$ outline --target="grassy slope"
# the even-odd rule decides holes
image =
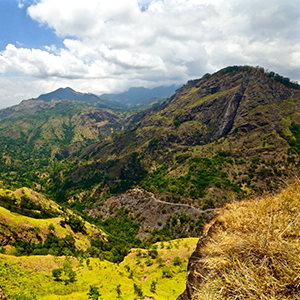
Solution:
[[[47,300],[62,299],[88,299],[87,293],[91,284],[98,287],[103,299],[117,299],[116,287],[121,284],[122,300],[130,299],[131,300],[138,296],[134,292],[133,284],[136,283],[143,291],[144,295],[153,296],[158,300],[175,299],[184,290],[185,284],[185,273],[188,258],[193,250],[197,241],[196,237],[186,239],[178,240],[157,244],[158,256],[154,259],[149,258],[147,250],[133,249],[123,262],[119,265],[97,259],[91,258],[88,268],[85,260],[81,265],[76,259],[72,259],[73,269],[77,274],[77,281],[67,285],[63,282],[54,281],[51,272],[54,268],[62,267],[65,257],[41,256],[17,257],[0,254],[0,284],[6,294],[14,295],[22,293],[29,295],[31,291],[39,299]],[[152,280],[157,280],[156,293],[149,292]],[[181,264],[175,267],[172,260],[177,256],[181,258]],[[171,274],[172,278],[163,277],[163,271],[167,274]],[[153,264],[149,266],[145,265],[147,260],[151,260]],[[129,279],[131,271],[133,276]]]
[[[27,239],[34,243],[38,243],[37,235],[44,241],[49,231],[49,225],[52,223],[55,229],[53,233],[58,237],[63,238],[69,234],[74,235],[76,248],[86,250],[90,245],[90,237],[100,233],[99,229],[87,222],[85,222],[86,234],[82,234],[81,232],[74,233],[67,223],[64,228],[60,225],[60,221],[64,220],[64,216],[69,216],[72,214],[70,210],[61,211],[62,208],[54,202],[48,199],[41,194],[27,188],[22,188],[15,191],[0,189],[0,196],[6,195],[7,196],[14,196],[17,203],[21,201],[21,197],[25,195],[28,197],[27,200],[31,200],[41,204],[43,208],[46,207],[60,214],[56,218],[38,219],[19,214],[11,211],[1,206],[0,207],[0,237],[2,233],[4,236],[16,234],[19,236],[23,235],[24,239]],[[6,247],[9,251],[11,246]]]
[[[300,283],[299,273],[300,267],[300,187],[299,180],[277,196],[267,195],[259,199],[227,205],[217,219],[210,232],[209,239],[201,249],[200,269],[205,275],[198,289],[198,293],[194,294],[193,300],[216,299],[299,299],[300,295],[299,289]]]

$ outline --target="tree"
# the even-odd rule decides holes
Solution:
[[[51,233],[53,233],[55,231],[55,227],[53,223],[50,223],[48,227],[48,231]]]
[[[88,293],[86,294],[89,296],[88,299],[98,300],[101,295],[99,291],[99,288],[95,286],[91,285],[90,284],[90,288]]]
[[[72,282],[76,281],[76,275],[77,275],[75,271],[73,271],[72,266],[72,264],[69,257],[66,257],[65,261],[63,265],[63,270],[65,274],[68,277],[68,281],[67,279],[64,281],[68,282],[66,281]]]

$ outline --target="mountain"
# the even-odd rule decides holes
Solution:
[[[114,195],[128,191],[135,186],[153,194],[157,200],[178,204],[185,204],[196,207],[199,211],[221,207],[228,202],[264,192],[277,190],[286,179],[297,174],[299,170],[300,136],[300,118],[298,113],[300,106],[300,93],[298,85],[274,73],[267,73],[261,68],[233,66],[223,69],[211,75],[207,74],[200,79],[192,80],[178,90],[171,98],[156,106],[133,114],[97,109],[93,106],[74,101],[56,101],[44,104],[28,111],[21,111],[0,121],[0,137],[4,141],[1,145],[1,177],[4,184],[20,186],[25,184],[32,188],[36,187],[60,203],[65,203],[88,216],[99,202],[103,206],[95,216],[111,216],[118,212],[103,203],[113,203],[120,200],[113,200]],[[162,218],[159,212],[152,218],[165,226],[169,225],[168,218]],[[151,222],[150,232],[163,232],[161,227]],[[174,226],[168,230],[167,235],[174,237],[179,236],[181,232],[175,233]],[[131,212],[135,221],[140,220]]]
[[[104,298],[113,299],[122,294],[123,299],[150,297],[164,300],[171,294],[174,299],[184,288],[184,266],[182,257],[186,257],[192,246],[188,236],[198,236],[209,227],[205,223],[213,224],[206,237],[213,237],[213,243],[200,248],[203,238],[190,261],[189,272],[197,289],[200,285],[210,293],[205,280],[197,282],[196,273],[209,276],[218,292],[225,293],[223,298],[232,296],[231,291],[243,287],[246,291],[247,283],[241,286],[242,277],[229,277],[233,274],[250,274],[254,269],[263,272],[247,278],[276,278],[282,299],[296,298],[298,284],[295,269],[282,267],[292,265],[297,256],[298,188],[291,189],[290,193],[263,201],[245,202],[248,198],[280,190],[288,180],[299,174],[300,134],[300,86],[273,72],[266,72],[261,67],[233,66],[188,82],[170,98],[147,109],[126,110],[113,107],[100,107],[95,103],[73,100],[26,100],[17,106],[0,111],[0,285],[5,294],[12,293],[15,299],[60,298],[83,299],[89,293],[102,293]],[[205,258],[215,269],[206,270],[201,263],[193,268],[196,257],[208,249]],[[216,286],[225,278],[216,276],[218,272],[230,279],[223,284],[227,289]],[[258,287],[269,289],[270,285],[258,280]],[[250,268],[236,271],[235,267],[249,264]],[[283,282],[276,274],[283,274],[288,280]],[[287,246],[296,256],[288,256]],[[277,297],[267,294],[266,298]]]
[[[280,183],[299,172],[299,164],[300,118],[298,112],[300,108],[300,93],[298,85],[291,83],[278,75],[266,72],[261,68],[247,67],[229,67],[211,75],[206,74],[203,78],[190,81],[168,100],[156,107],[131,116],[134,121],[125,131],[116,133],[101,143],[90,145],[68,161],[77,161],[75,165],[69,164],[69,169],[58,176],[53,176],[60,199],[68,199],[70,193],[74,193],[79,183],[93,177],[96,171],[100,177],[94,186],[102,186],[94,196],[105,200],[109,195],[124,191],[137,184],[146,190],[155,194],[158,199],[169,202],[190,204],[200,209],[221,207],[229,201],[280,188]]]
[[[10,119],[4,119],[0,124],[0,133],[4,142],[2,146],[2,167],[6,172],[24,169],[24,163],[28,162],[29,170],[36,174],[34,166],[40,168],[63,158],[66,164],[60,166],[59,174],[43,169],[55,185],[45,184],[39,175],[32,175],[47,191],[55,190],[55,197],[59,197],[60,201],[67,201],[70,195],[83,188],[89,190],[94,186],[101,185],[97,198],[125,191],[138,183],[145,190],[153,193],[161,200],[174,203],[178,202],[196,206],[200,209],[220,207],[233,195],[237,198],[277,188],[280,181],[298,172],[299,134],[299,90],[297,85],[276,74],[264,72],[263,68],[255,68],[247,67],[228,67],[212,75],[206,74],[203,78],[190,81],[168,100],[150,109],[127,115],[96,109],[91,106],[85,109],[81,102],[64,101],[49,103],[31,110],[30,114],[20,112]],[[47,158],[43,165],[39,165],[41,156]],[[112,128],[116,133],[111,136]],[[17,157],[22,153],[22,159]]]
[[[174,94],[177,87],[173,85],[167,87],[163,86],[151,89],[140,87],[131,88],[127,91],[122,93],[112,94],[104,94],[100,96],[95,95],[90,93],[83,93],[77,92],[70,88],[60,88],[52,92],[45,94],[43,94],[33,100],[37,101],[41,101],[48,102],[55,100],[72,100],[81,101],[89,103],[96,103],[98,106],[101,105],[106,108],[111,107],[127,108],[130,107],[144,107],[149,106],[162,101]]]
[[[36,106],[26,105],[21,108],[16,109],[0,121],[0,136],[1,142],[0,146],[1,156],[0,160],[1,172],[15,172],[17,177],[22,178],[26,181],[23,174],[31,170],[36,170],[66,158],[69,154],[94,142],[98,142],[108,136],[113,132],[121,129],[123,116],[108,109],[101,109],[87,103],[77,101],[63,100],[48,102],[40,102]],[[15,181],[11,177],[8,181]]]
[[[45,102],[49,102],[55,100],[74,100],[92,103],[100,100],[99,97],[93,94],[87,93],[83,93],[77,92],[72,89],[68,87],[66,88],[60,88],[52,92],[45,94],[43,94],[33,100],[42,100]]]

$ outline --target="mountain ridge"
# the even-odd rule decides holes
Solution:
[[[299,91],[286,86],[270,77],[264,70],[250,67],[233,67],[199,79],[189,82],[168,100],[138,120],[136,126],[121,134],[116,134],[103,144],[91,146],[83,151],[81,157],[90,161],[90,167],[102,170],[111,181],[120,178],[142,184],[143,188],[163,197],[163,200],[176,201],[183,196],[188,205],[203,198],[202,206],[213,205],[222,205],[226,202],[219,197],[227,187],[229,193],[259,192],[265,189],[276,188],[276,178],[283,175],[283,178],[296,171],[297,165],[292,165],[294,148],[288,137],[299,138],[292,131],[292,122],[299,124]],[[120,169],[126,171],[133,162],[136,166],[136,171],[134,176],[120,172]],[[272,181],[264,181],[267,174],[271,175]],[[107,168],[107,161],[110,162],[111,167]],[[207,167],[212,170],[207,173]],[[116,186],[120,185],[116,180]]]
[[[105,105],[108,107],[120,107],[120,108],[140,106],[145,107],[154,103],[160,102],[173,94],[178,87],[173,85],[171,86],[162,86],[150,89],[142,87],[132,87],[126,91],[121,93],[107,94],[96,95],[91,93],[84,93],[78,92],[73,89],[69,87],[64,88],[60,88],[54,91],[44,94],[43,94],[36,98],[31,99],[35,101],[42,100],[48,102],[58,100],[70,100],[81,101],[89,103],[95,103]]]

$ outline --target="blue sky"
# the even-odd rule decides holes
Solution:
[[[27,13],[27,9],[29,5],[32,1],[28,1],[22,5],[18,1],[14,0],[0,0],[0,9],[1,7],[0,16],[1,14],[0,23],[1,32],[0,35],[0,51],[2,51],[6,48],[7,44],[12,44],[17,45],[28,48],[42,48],[49,43],[50,45],[55,44],[59,46],[63,46],[63,39],[56,36],[53,30],[44,25],[44,26],[33,20]]]
[[[296,81],[300,81],[300,0],[254,0],[250,1],[236,0],[84,0],[0,0],[0,108],[7,107],[18,103],[24,99],[28,99],[61,87],[70,87],[78,91],[99,94],[111,92],[121,92],[133,86],[155,87],[161,85],[181,84],[191,79],[200,77],[207,72],[211,73],[230,65],[259,65]]]

